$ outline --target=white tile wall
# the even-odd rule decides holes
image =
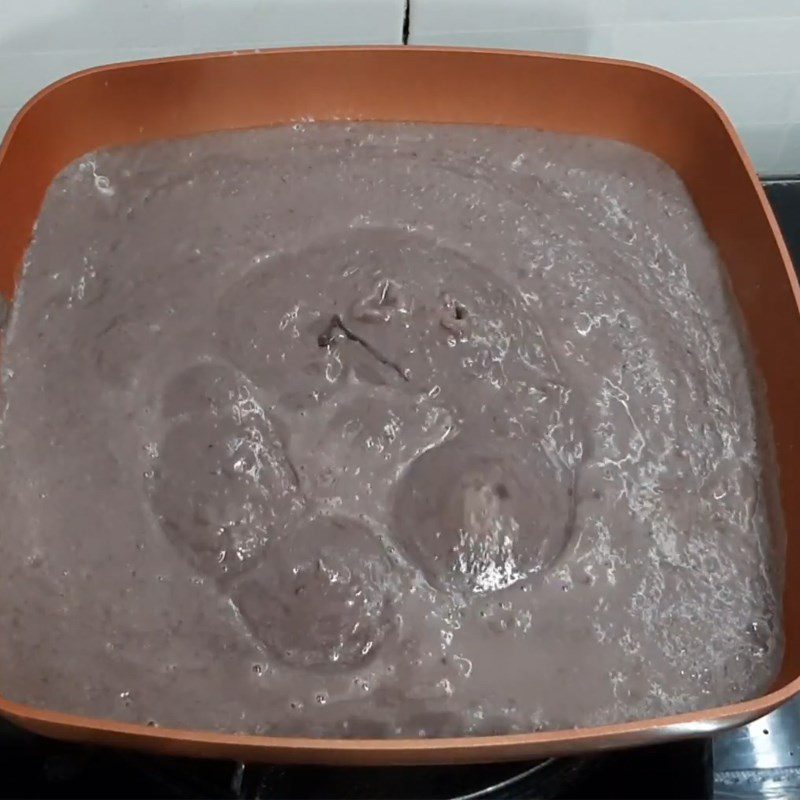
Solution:
[[[727,19],[765,16],[772,17],[790,17],[798,14],[799,0],[623,0],[624,18],[628,21],[658,21]]]
[[[784,149],[784,159],[787,163],[796,164],[800,164],[800,122],[790,125],[787,131]]]
[[[702,86],[723,105],[737,126],[759,170],[764,174],[800,174],[800,0],[410,0],[410,43],[502,47],[613,56],[652,63],[682,74]],[[314,44],[401,43],[405,0],[0,0],[0,134],[22,103],[46,84],[77,69],[115,61],[203,51]]]
[[[654,64],[688,77],[715,97],[733,120],[761,174],[800,174],[800,0],[557,0],[410,0],[410,43],[514,48],[611,56]]]
[[[18,108],[34,93],[56,79],[79,69],[120,61],[196,52],[320,44],[400,44],[406,0],[0,0],[0,137]]]

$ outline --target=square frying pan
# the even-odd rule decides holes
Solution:
[[[620,61],[522,52],[403,47],[299,49],[180,57],[94,68],[60,80],[35,96],[15,118],[0,148],[0,293],[12,300],[24,253],[49,183],[64,166],[89,151],[108,146],[308,120],[369,120],[521,126],[621,140],[651,152],[669,164],[682,178],[724,262],[763,382],[779,474],[779,491],[787,538],[784,603],[786,649],[779,675],[768,693],[744,702],[679,715],[598,727],[482,737],[367,740],[287,738],[159,728],[67,714],[23,705],[0,696],[0,713],[25,729],[61,739],[125,746],[161,753],[253,761],[358,764],[466,763],[521,759],[656,742],[689,735],[701,735],[744,723],[765,714],[800,691],[800,289],[781,235],[751,163],[730,122],[713,101],[687,81],[658,69]]]

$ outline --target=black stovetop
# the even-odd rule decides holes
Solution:
[[[711,798],[712,775],[710,742],[696,740],[601,755],[516,764],[445,767],[377,768],[283,767],[148,756],[132,752],[57,742],[30,735],[2,723],[0,729],[0,750],[3,762],[0,797],[43,798],[327,798],[526,798],[625,799],[644,798]]]
[[[0,797],[80,798],[397,798],[567,798],[579,800],[620,798],[712,798],[714,773],[711,740],[701,739],[596,755],[517,764],[422,768],[341,768],[264,766],[148,756],[130,752],[51,741],[21,731],[0,721]],[[769,183],[766,189],[796,264],[800,261],[800,180]]]

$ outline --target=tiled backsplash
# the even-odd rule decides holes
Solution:
[[[401,44],[406,0],[0,0],[0,136],[20,106],[38,90],[60,77],[80,69],[114,62],[210,51],[321,44]]]
[[[761,174],[800,174],[800,4],[800,0],[409,0],[409,44],[445,44],[544,50],[619,57],[660,65],[698,83],[721,103],[737,126]],[[312,44],[360,44],[401,43],[406,0],[0,0],[0,133],[23,102],[48,83],[75,70],[108,62],[192,52]]]
[[[496,47],[578,53],[628,59],[657,65],[689,78],[719,101],[736,125],[758,170],[763,174],[800,174],[800,0],[410,0],[410,43]]]

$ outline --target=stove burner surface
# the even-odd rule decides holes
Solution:
[[[348,798],[443,800],[510,800],[514,798],[571,798],[575,800],[641,798],[711,798],[710,744],[706,739],[604,754],[509,764],[429,767],[350,768],[258,765],[150,756],[136,753],[52,741],[26,733],[0,721],[0,751],[3,755],[4,773],[0,786],[0,798],[202,798],[306,800]]]

